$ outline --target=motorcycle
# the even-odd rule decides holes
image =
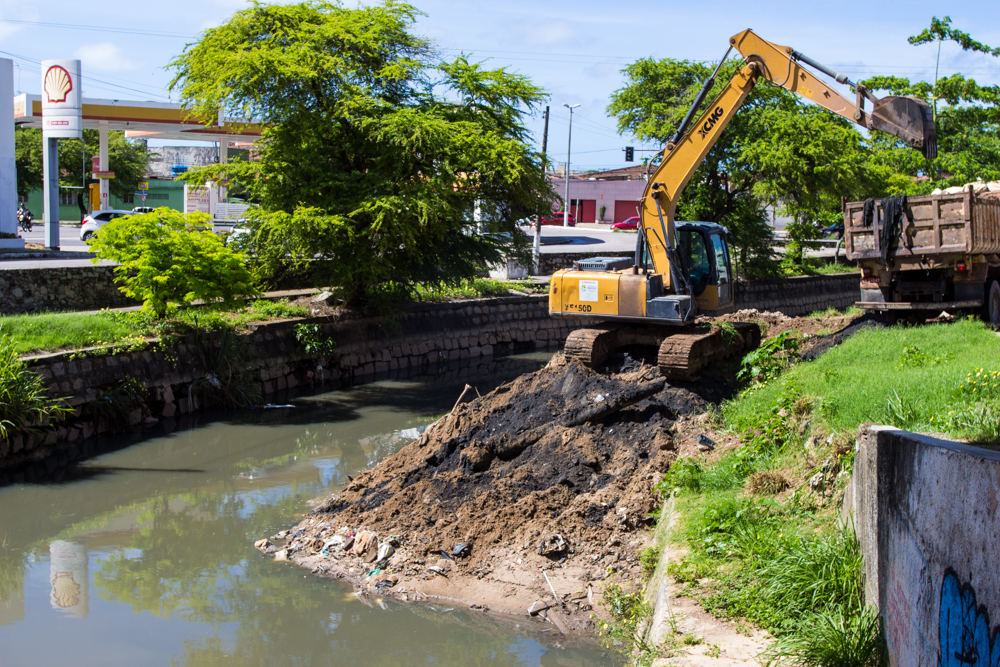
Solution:
[[[28,211],[18,213],[18,224],[21,231],[28,232],[32,231],[33,215]]]

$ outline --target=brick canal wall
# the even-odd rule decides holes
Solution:
[[[736,286],[735,304],[737,310],[753,308],[762,311],[777,311],[789,316],[798,316],[829,308],[843,309],[854,304],[860,297],[860,277],[857,272],[849,273],[748,281],[739,281]]]
[[[122,295],[115,284],[112,266],[81,266],[80,267],[12,269],[0,270],[0,314],[15,314],[50,311],[75,311],[132,306],[139,303]]]
[[[243,336],[249,379],[265,401],[285,390],[307,387],[335,387],[366,381],[398,369],[419,369],[457,360],[495,356],[561,345],[572,329],[588,324],[588,320],[568,321],[548,317],[546,296],[525,296],[413,305],[401,310],[393,322],[363,315],[265,323]],[[146,390],[146,404],[128,417],[133,425],[151,419],[167,419],[219,405],[210,376],[219,372],[204,361],[207,350],[217,350],[220,341],[209,336],[201,339],[189,338],[168,349],[102,354],[98,351],[54,354],[28,358],[29,368],[42,377],[51,396],[63,398],[75,409],[73,415],[53,429],[43,428],[38,433],[0,442],[0,468],[19,465],[34,459],[51,458],[66,446],[111,429],[101,414],[99,397],[128,377],[137,380]],[[305,354],[293,328],[298,324],[319,324],[319,341],[335,341],[334,351],[328,355]]]
[[[15,314],[31,312],[89,310],[137,305],[135,301],[123,297],[114,284],[112,268],[103,266],[84,266],[52,269],[30,269],[0,270],[0,314]],[[859,276],[854,273],[737,282],[736,297],[737,309],[752,308],[782,312],[787,315],[794,316],[831,307],[843,309],[859,299]],[[549,275],[556,270],[571,267],[574,261],[597,256],[618,256],[622,253],[594,252],[542,254],[540,267],[543,275]],[[306,278],[298,278],[281,283],[277,288],[288,289],[314,286]]]

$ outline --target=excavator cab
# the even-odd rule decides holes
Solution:
[[[725,228],[715,223],[703,222],[676,222],[678,253],[697,305],[697,311],[702,314],[711,315],[725,314],[733,310],[732,270]],[[644,249],[642,267],[648,271],[652,271],[653,265],[647,245]]]

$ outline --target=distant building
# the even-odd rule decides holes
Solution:
[[[612,224],[637,215],[638,202],[644,191],[646,184],[646,165],[638,165],[630,167],[600,172],[589,172],[578,177],[571,177],[569,183],[570,211],[578,222]],[[550,176],[550,181],[559,199],[553,204],[561,210],[566,190],[566,182],[564,178]]]

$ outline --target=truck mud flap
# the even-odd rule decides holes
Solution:
[[[855,303],[855,306],[863,310],[887,311],[892,310],[908,310],[913,311],[917,310],[942,311],[981,307],[983,303],[982,299],[969,300],[945,302],[872,302],[860,301]]]

